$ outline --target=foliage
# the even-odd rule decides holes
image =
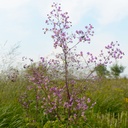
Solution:
[[[91,98],[92,102],[96,102],[96,103],[92,110],[86,111],[86,122],[84,119],[84,121],[80,118],[76,125],[76,126],[71,123],[69,127],[73,128],[78,126],[81,127],[101,127],[101,128],[105,126],[109,128],[110,126],[114,128],[117,126],[122,127],[127,127],[128,125],[127,118],[128,103],[126,99],[127,98],[128,86],[127,87],[128,80],[126,79],[120,79],[116,80],[112,79],[111,80],[107,79],[108,80],[103,80],[99,82],[98,81],[94,83],[90,81],[90,83],[81,80],[77,81],[77,86],[78,90],[81,86],[82,90],[81,94]],[[18,99],[21,94],[26,91],[26,85],[29,83],[23,79],[22,81],[10,82],[12,81],[5,82],[0,81],[0,114],[0,128],[8,127],[13,128],[17,127],[22,128],[37,127],[41,128],[45,127],[54,126],[54,127],[58,125],[63,128],[66,124],[67,126],[67,121],[63,119],[62,123],[49,114],[43,115],[43,110],[41,109],[39,110],[37,123],[33,121],[37,115],[36,114],[33,105],[29,111],[28,116],[26,116],[26,110],[21,107],[20,107]],[[57,81],[52,81],[52,82],[58,85],[62,85],[64,81],[61,80]],[[30,94],[33,92],[29,92],[28,95],[29,95],[29,99],[33,99],[34,95]],[[90,85],[89,86],[88,85],[85,91],[83,88],[84,87],[80,84],[83,83],[82,85],[86,85],[86,83]]]
[[[120,74],[124,72],[125,67],[121,65],[118,65],[117,63],[115,64],[110,68],[111,70],[111,74],[112,74],[114,78],[118,78],[120,75]]]
[[[124,128],[128,127],[128,123],[127,119],[128,117],[128,113],[126,112],[122,112],[119,114],[118,112],[117,117],[118,118],[115,118],[115,114],[108,113],[104,114],[99,113],[101,112],[96,113],[90,112],[90,114],[88,116],[90,117],[85,126],[83,127],[88,128]]]
[[[101,64],[99,65],[97,65],[94,70],[95,70],[98,77],[103,78],[107,78],[105,77],[109,75],[109,71],[107,69],[105,65]]]
[[[21,108],[17,105],[14,105],[12,104],[8,106],[3,106],[5,107],[1,106],[0,109],[0,128],[8,128],[6,127],[11,128],[23,128],[24,123],[24,119],[23,121],[21,114],[22,114]]]

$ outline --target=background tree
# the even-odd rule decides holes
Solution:
[[[110,66],[111,73],[114,78],[118,78],[120,75],[120,74],[124,72],[125,67],[121,65],[118,65],[117,63],[115,64],[111,67]]]
[[[102,64],[100,64],[96,66],[95,69],[94,69],[98,77],[103,78],[107,78],[105,77],[109,75],[109,71],[108,71],[106,66]]]

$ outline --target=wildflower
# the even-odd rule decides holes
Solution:
[[[128,103],[128,98],[125,98],[125,102]]]

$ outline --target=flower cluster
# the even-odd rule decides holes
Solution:
[[[71,118],[72,117],[74,117],[74,113],[76,115],[76,119],[80,117],[86,118],[85,111],[88,109],[93,107],[96,103],[92,103],[90,99],[91,98],[86,98],[85,96],[80,98],[77,97],[76,93],[72,94],[68,102],[67,100],[66,102],[65,93],[66,95],[65,91],[65,87],[61,88],[54,86],[55,87],[50,87],[48,91],[47,97],[44,97],[42,101],[42,105],[41,107],[45,110],[44,113],[47,114],[52,113],[52,115],[56,115],[61,121],[61,115],[66,115],[64,116],[68,115],[68,111],[71,110],[70,116],[68,118],[69,121]],[[75,118],[73,119],[74,121],[75,119]]]
[[[79,42],[84,41],[82,42],[88,41],[88,43],[90,43],[90,39],[89,36],[93,36],[94,34],[93,28],[94,28],[90,23],[89,26],[85,26],[86,31],[85,32],[81,30],[78,31],[77,29],[76,34],[79,35]]]
[[[124,52],[123,52],[118,48],[119,46],[118,42],[114,43],[115,42],[111,42],[109,45],[105,46],[105,50],[107,51],[107,54],[105,54],[105,51],[101,50],[100,54],[98,56],[94,56],[92,53],[88,52],[87,54],[89,57],[88,61],[86,62],[90,63],[94,63],[95,65],[96,66],[100,64],[107,65],[107,64],[111,64],[113,59],[115,60],[122,59],[123,55],[124,57]]]
[[[81,42],[86,42],[86,40],[89,44],[90,42],[90,36],[93,36],[94,32],[93,30],[93,26],[90,24],[88,24],[90,25],[85,27],[86,31],[85,32],[81,30],[77,30],[75,33],[70,35],[68,32],[66,32],[72,25],[70,21],[69,20],[68,12],[63,13],[61,9],[60,4],[59,5],[55,3],[54,2],[52,6],[54,9],[50,12],[51,13],[46,16],[48,16],[48,20],[46,20],[46,24],[51,26],[49,30],[49,28],[43,28],[44,32],[45,33],[49,31],[51,31],[53,33],[51,37],[53,38],[54,42],[54,47],[57,48],[58,46],[62,48],[63,52],[65,50],[69,50],[72,48],[69,48],[67,44],[69,43],[73,43],[73,39],[78,39],[78,43],[77,44]],[[75,46],[74,44],[73,48]]]

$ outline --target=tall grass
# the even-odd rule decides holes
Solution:
[[[19,80],[15,81],[17,82],[12,82],[9,80],[5,82],[4,80],[2,81],[1,79],[0,84],[0,128],[25,128],[24,121],[23,110],[18,100],[19,100],[19,96],[24,92],[26,84],[27,84],[27,82]]]
[[[127,82],[128,84],[128,80],[126,79],[110,80],[107,79],[102,81],[93,83],[88,83],[88,85],[85,90],[82,91],[81,95],[85,95],[90,97],[92,101],[96,101],[96,104],[92,110],[88,110],[86,113],[86,120],[85,122],[81,120],[77,125],[80,127],[86,128],[127,128],[128,126],[128,104],[125,99],[127,97],[128,87]],[[0,128],[37,128],[35,127],[43,128],[54,127],[52,128],[59,127],[66,127],[65,122],[61,123],[60,122],[53,119],[53,122],[49,122],[48,119],[51,118],[49,115],[43,116],[42,116],[41,110],[38,119],[38,125],[33,122],[32,121],[33,117],[36,117],[36,113],[33,113],[33,111],[30,111],[31,115],[34,115],[32,116],[26,117],[25,111],[24,110],[21,106],[19,102],[19,99],[20,95],[24,93],[26,88],[26,85],[28,85],[28,82],[24,80],[17,80],[16,82],[6,81],[8,82],[0,81]],[[81,82],[83,83],[83,81],[78,81],[76,86],[79,88],[81,87]],[[72,125],[68,126],[73,128],[77,126]],[[61,81],[56,84],[62,83]],[[84,83],[87,84],[87,82]]]

